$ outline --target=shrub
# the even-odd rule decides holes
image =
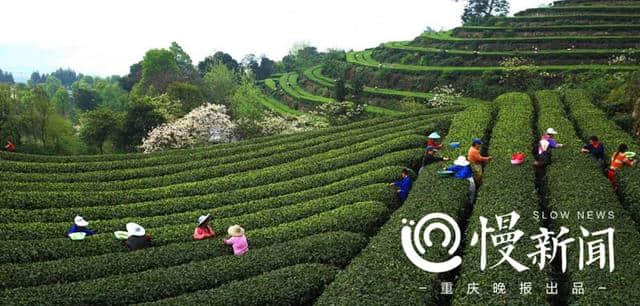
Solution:
[[[321,172],[327,170],[353,165],[388,153],[405,149],[419,147],[425,140],[426,136],[410,135],[393,139],[375,146],[366,142],[321,154],[312,159],[304,159],[293,162],[251,172],[228,175],[224,177],[196,182],[149,189],[138,189],[122,191],[91,192],[88,190],[84,192],[9,192],[5,191],[1,192],[0,206],[7,208],[31,208],[72,207],[112,205],[154,200],[172,197],[178,197],[220,192],[227,190],[244,188],[267,184]]]
[[[465,208],[468,182],[459,180],[438,178],[435,172],[445,165],[441,163],[427,167],[416,181],[406,202],[394,212],[389,220],[372,239],[369,244],[336,279],[324,292],[318,301],[318,305],[352,305],[366,303],[375,303],[391,305],[406,304],[431,304],[436,302],[431,300],[436,294],[435,288],[439,275],[425,272],[412,265],[403,253],[399,241],[399,231],[402,226],[401,219],[418,220],[428,213],[435,212],[448,213],[455,218],[461,216]],[[463,153],[472,138],[483,135],[490,120],[490,110],[488,106],[479,104],[455,116],[446,141],[461,141],[463,147],[455,150],[445,149],[442,155],[453,157]],[[435,248],[428,253],[429,259],[441,259],[448,257],[446,251]],[[416,289],[424,286],[428,288],[426,293]],[[434,245],[438,245],[439,237],[434,240]]]
[[[582,147],[571,122],[565,117],[559,95],[555,92],[544,91],[535,93],[540,105],[539,128],[553,126],[558,132],[558,140],[566,146],[554,151],[554,163],[547,167],[546,178],[546,196],[549,200],[548,206],[553,210],[569,212],[571,218],[554,220],[554,227],[557,231],[561,225],[570,229],[570,238],[579,235],[581,225],[591,231],[599,231],[610,227],[615,229],[615,239],[625,244],[615,243],[613,253],[607,252],[606,256],[616,256],[616,270],[611,272],[606,268],[602,269],[596,265],[585,265],[585,269],[577,269],[580,258],[579,248],[576,242],[569,246],[567,272],[573,282],[583,282],[585,288],[596,288],[601,286],[607,288],[621,288],[614,296],[600,290],[585,290],[584,295],[570,295],[569,303],[584,304],[592,304],[605,299],[611,304],[624,304],[625,301],[639,299],[640,293],[636,290],[622,290],[636,284],[634,280],[628,279],[628,275],[638,275],[640,271],[638,264],[640,257],[640,235],[628,213],[623,209],[597,164],[577,153]],[[595,211],[614,212],[615,219],[601,219],[581,220],[577,218],[578,213],[587,210]]]
[[[325,286],[332,282],[338,271],[335,267],[321,264],[301,264],[265,273],[245,280],[237,281],[223,285],[217,288],[183,295],[176,297],[149,303],[151,305],[193,305],[197,304],[218,305],[310,305],[314,300],[321,293]]]
[[[335,133],[370,127],[383,123],[390,123],[395,124],[395,120],[408,119],[418,115],[438,114],[458,111],[462,108],[458,106],[447,108],[426,110],[415,114],[399,115],[395,117],[381,117],[361,122],[357,122],[343,126],[290,135],[264,137],[242,142],[227,144],[220,144],[210,147],[157,152],[146,154],[132,154],[89,156],[44,156],[10,153],[0,150],[0,157],[7,160],[0,163],[0,171],[35,173],[74,172],[76,176],[83,174],[77,172],[117,169],[125,169],[182,163],[202,159],[209,159],[213,157],[231,156],[281,144],[289,144]],[[12,174],[12,181],[16,174]],[[21,160],[15,162],[11,159]]]
[[[357,234],[342,232],[333,232],[308,237],[253,250],[241,257],[227,256],[166,268],[150,270],[140,273],[120,275],[94,280],[57,285],[14,289],[5,291],[0,298],[2,304],[113,304],[129,304],[174,296],[183,293],[210,288],[239,279],[243,279],[292,265],[307,263],[319,263],[343,266],[365,246],[367,239]]]
[[[479,245],[471,246],[471,233],[480,230],[479,216],[483,216],[489,219],[489,226],[495,227],[495,215],[504,215],[514,211],[522,216],[516,227],[526,233],[536,233],[541,225],[532,216],[538,209],[538,200],[534,180],[534,172],[529,163],[516,167],[510,164],[511,154],[517,152],[528,152],[531,147],[533,131],[531,123],[534,113],[532,102],[526,94],[511,93],[499,96],[495,101],[498,111],[496,122],[491,134],[490,153],[495,159],[485,167],[483,183],[478,193],[476,202],[469,220],[468,230],[465,243],[464,260],[460,272],[460,277],[455,288],[453,304],[480,304],[489,305],[502,304],[510,300],[517,300],[518,303],[540,305],[546,303],[546,294],[540,285],[535,285],[531,295],[520,295],[518,290],[510,289],[506,295],[489,294],[477,295],[466,295],[469,282],[476,282],[482,285],[498,281],[505,284],[507,288],[519,288],[520,282],[531,282],[535,284],[546,284],[549,270],[539,271],[536,267],[518,274],[507,262],[492,269],[480,270],[481,249]],[[526,254],[533,249],[535,242],[523,236],[517,243],[511,257],[517,261],[526,265],[529,260]],[[502,256],[498,252],[501,248],[494,248],[489,244],[487,251],[488,265],[494,265]]]
[[[563,93],[565,104],[568,108],[570,116],[575,123],[584,141],[591,135],[597,135],[601,141],[605,144],[606,155],[610,157],[620,143],[626,143],[632,151],[636,152],[640,151],[640,146],[636,140],[629,134],[624,131],[613,122],[607,119],[605,114],[591,103],[588,95],[583,90],[568,90]],[[626,207],[630,212],[635,220],[640,220],[640,171],[636,168],[634,169],[625,169],[618,173],[619,185],[618,192],[621,196]]]
[[[212,214],[215,218],[210,222],[215,229],[219,226],[224,227],[228,223],[233,222],[237,218],[246,218],[248,214],[259,214],[263,210],[269,210],[265,213],[280,211],[280,208],[305,206],[311,206],[315,209],[321,209],[330,205],[348,204],[366,200],[375,200],[384,202],[391,206],[395,197],[389,188],[382,188],[377,184],[359,187],[332,195],[328,195],[311,200],[292,203],[285,201],[253,201],[220,207],[187,212],[146,217],[138,217],[130,216],[123,218],[104,220],[98,220],[91,222],[91,228],[99,233],[105,233],[107,237],[111,236],[111,232],[129,222],[143,224],[148,228],[157,228],[183,224],[190,224],[201,215]],[[60,223],[47,223],[35,225],[30,223],[20,224],[0,224],[0,231],[12,240],[29,240],[52,239],[64,237],[70,226],[68,222]],[[160,240],[172,241],[165,237]],[[397,174],[388,179],[393,179]],[[296,198],[301,200],[301,196]]]
[[[120,248],[117,252],[94,256],[76,257],[48,261],[18,264],[8,264],[0,265],[0,288],[11,288],[36,286],[61,282],[71,282],[108,277],[106,276],[140,272],[147,270],[180,265],[196,261],[201,261],[230,254],[228,247],[223,245],[220,238],[195,242],[191,242],[190,231],[182,232],[183,241],[164,245],[156,245],[152,248],[145,249],[134,252],[124,252],[124,248]],[[252,249],[265,247],[270,245],[321,233],[340,230],[365,233],[369,233],[372,229],[388,212],[384,204],[376,202],[361,202],[361,203],[346,205],[341,207],[287,223],[275,224],[265,228],[250,229],[247,233]]]
[[[315,142],[304,142],[307,146],[298,145],[278,147],[271,150],[272,154],[252,159],[248,158],[255,155],[252,151],[246,155],[239,154],[228,164],[212,164],[210,160],[198,163],[201,167],[190,171],[182,171],[172,174],[166,174],[167,167],[158,167],[127,171],[109,171],[93,173],[90,177],[108,176],[115,177],[124,175],[129,176],[141,176],[141,178],[123,181],[62,183],[26,182],[0,182],[0,186],[6,190],[21,191],[28,191],[32,190],[49,191],[61,190],[66,191],[80,191],[84,190],[103,191],[160,187],[220,177],[244,171],[256,170],[279,165],[302,158],[317,158],[321,153],[344,148],[351,144],[377,139],[381,141],[412,132],[423,132],[423,128],[432,129],[434,125],[433,120],[417,120],[402,124],[388,125],[388,128],[361,130],[321,137]],[[31,174],[30,177],[37,177],[48,176],[43,174]],[[62,174],[58,177],[72,176],[68,174]],[[181,167],[170,167],[176,171]],[[269,150],[261,150],[260,152],[269,152]],[[382,137],[374,138],[380,135],[385,135]],[[247,156],[243,161],[242,156]],[[319,140],[324,140],[324,142],[317,142]]]
[[[7,223],[21,223],[25,220],[32,219],[44,222],[67,222],[79,213],[90,220],[151,216],[176,213],[200,209],[205,210],[249,201],[255,204],[264,202],[275,203],[282,202],[293,203],[325,196],[334,192],[339,192],[379,182],[385,182],[398,175],[404,166],[400,167],[392,165],[417,165],[423,153],[421,149],[412,149],[389,154],[358,165],[262,186],[234,190],[214,194],[176,198],[171,198],[154,201],[112,206],[101,206],[91,207],[31,210],[1,209],[0,219]]]

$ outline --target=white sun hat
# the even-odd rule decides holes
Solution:
[[[129,236],[138,236],[138,237],[146,235],[145,234],[145,229],[141,226],[135,223],[129,223],[127,224],[126,225],[126,229]]]
[[[428,137],[430,139],[439,139],[442,137],[436,132],[431,133]]]
[[[553,128],[548,128],[546,131],[547,134],[551,134],[554,135],[558,134],[556,130]]]
[[[464,156],[460,156],[454,161],[454,165],[459,166],[468,166],[470,164]]]
[[[244,229],[239,225],[233,225],[228,228],[228,234],[231,236],[236,237],[243,236],[244,234]]]
[[[84,227],[88,226],[88,222],[81,216],[77,215],[74,219],[74,224],[80,227]]]
[[[211,214],[206,214],[208,215],[201,215],[198,219],[198,226],[202,225],[205,222],[209,219],[210,215]]]

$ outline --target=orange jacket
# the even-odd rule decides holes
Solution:
[[[627,158],[625,154],[616,152],[617,153],[614,153],[611,159],[610,169],[615,171],[616,170],[617,170],[626,164],[626,165],[631,166],[633,166],[633,161]]]
[[[485,157],[480,154],[480,150],[475,148],[473,146],[469,148],[467,160],[471,163],[474,164],[481,164],[485,163],[490,159],[487,157]]]

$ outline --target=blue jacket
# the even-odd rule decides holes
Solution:
[[[411,178],[408,176],[402,179],[395,182],[394,185],[400,189],[399,196],[402,201],[406,200],[407,198],[412,185]]]
[[[87,234],[88,235],[94,235],[95,233],[96,232],[92,231],[85,227],[78,227],[78,226],[74,224],[70,229],[68,234],[74,233],[77,232],[83,232]]]
[[[590,154],[591,154],[598,159],[604,159],[605,157],[605,152],[604,145],[601,143],[600,142],[598,147],[595,147],[590,143],[582,147],[587,150],[588,150]]]
[[[454,178],[461,179],[466,179],[474,176],[470,166],[460,166],[454,165],[450,167],[446,170],[453,171],[454,173]]]

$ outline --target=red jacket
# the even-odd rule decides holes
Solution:
[[[432,139],[428,139],[427,146],[428,147],[430,146],[436,148],[434,149],[439,149],[443,146],[436,141],[437,140]]]
[[[10,152],[14,152],[16,148],[14,144],[12,142],[8,141],[6,147],[5,145],[6,150]]]
[[[193,236],[194,240],[202,240],[206,238],[213,237],[215,236],[215,232],[213,230],[210,226],[205,227],[197,226],[194,231],[194,232]]]

